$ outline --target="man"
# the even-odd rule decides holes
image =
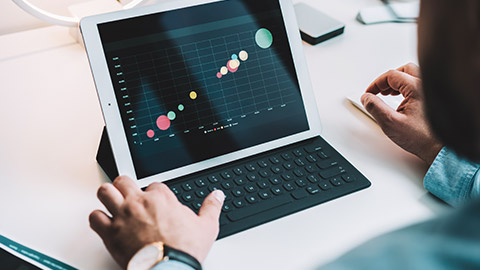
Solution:
[[[419,51],[421,70],[410,64],[380,76],[368,89],[362,100],[365,107],[377,120],[384,131],[394,142],[432,165],[424,180],[426,188],[452,205],[460,205],[478,194],[480,182],[478,173],[479,165],[466,159],[460,158],[457,154],[473,160],[480,160],[480,52],[480,0],[422,0],[419,24]],[[191,256],[201,263],[205,258],[218,233],[218,219],[224,197],[221,191],[215,191],[206,198],[198,216],[177,201],[173,193],[163,184],[151,184],[144,193],[128,178],[120,177],[112,184],[105,184],[98,190],[98,197],[110,212],[112,217],[97,209],[90,216],[91,227],[97,232],[116,261],[125,269],[133,255],[143,247],[157,241]],[[413,226],[372,240],[324,267],[331,269],[480,269],[480,202],[476,202],[449,216]],[[380,94],[402,95],[406,98],[395,112],[374,95]],[[186,263],[174,259],[157,263],[153,269],[194,269]],[[443,142],[449,147],[443,149]]]

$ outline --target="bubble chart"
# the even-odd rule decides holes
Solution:
[[[216,76],[218,77],[216,78],[220,78],[218,79],[222,78],[222,73],[220,72],[218,72]]]
[[[178,106],[178,110],[181,111],[185,110],[184,109],[184,105],[183,104],[179,104]]]
[[[228,71],[227,67],[223,66],[222,68],[221,66],[220,72],[222,75],[226,75],[228,72]]]
[[[152,130],[148,130],[147,133],[147,137],[152,138],[155,136],[155,132]]]
[[[237,60],[238,58],[239,57],[235,54],[234,53],[231,57],[232,60]]]

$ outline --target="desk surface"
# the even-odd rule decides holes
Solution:
[[[389,141],[375,123],[359,112],[345,101],[344,96],[355,91],[362,91],[382,72],[409,62],[416,62],[416,24],[389,24],[366,26],[360,24],[353,19],[360,8],[378,4],[378,0],[311,0],[306,2],[346,23],[346,31],[344,35],[314,47],[304,44],[305,51],[319,108],[325,138],[371,180],[373,187],[246,231],[216,242],[205,264],[205,269],[311,269],[336,257],[368,239],[387,231],[431,217],[442,210],[442,205],[424,191],[422,180],[427,168],[416,158],[406,153]],[[118,269],[99,239],[88,226],[88,215],[92,210],[101,207],[96,198],[96,189],[107,179],[96,163],[95,156],[103,125],[103,120],[84,49],[70,38],[65,28],[49,27],[0,37],[0,71],[2,104],[0,108],[0,184],[0,233],[21,243],[81,269]]]

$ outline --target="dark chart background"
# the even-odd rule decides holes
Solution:
[[[138,179],[196,162],[307,130],[308,125],[282,17],[276,1],[258,5],[250,3],[254,1],[226,1],[183,10],[181,14],[148,15],[152,23],[149,32],[135,31],[135,27],[145,27],[145,22],[129,20],[127,30],[121,24],[109,23],[106,28],[99,27],[127,138]],[[188,16],[188,22],[183,21],[176,25],[168,15],[182,18]],[[112,35],[112,31],[126,32],[129,28],[132,33]],[[189,29],[188,24],[198,27]],[[165,34],[156,36],[155,32]],[[234,10],[230,15],[227,10]]]

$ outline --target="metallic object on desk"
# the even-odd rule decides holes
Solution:
[[[418,17],[420,8],[419,7],[419,1],[395,3],[389,0],[382,0],[384,5],[373,7],[365,8],[360,11],[357,16],[357,20],[364,24],[371,24],[392,22],[401,23],[415,23]]]

